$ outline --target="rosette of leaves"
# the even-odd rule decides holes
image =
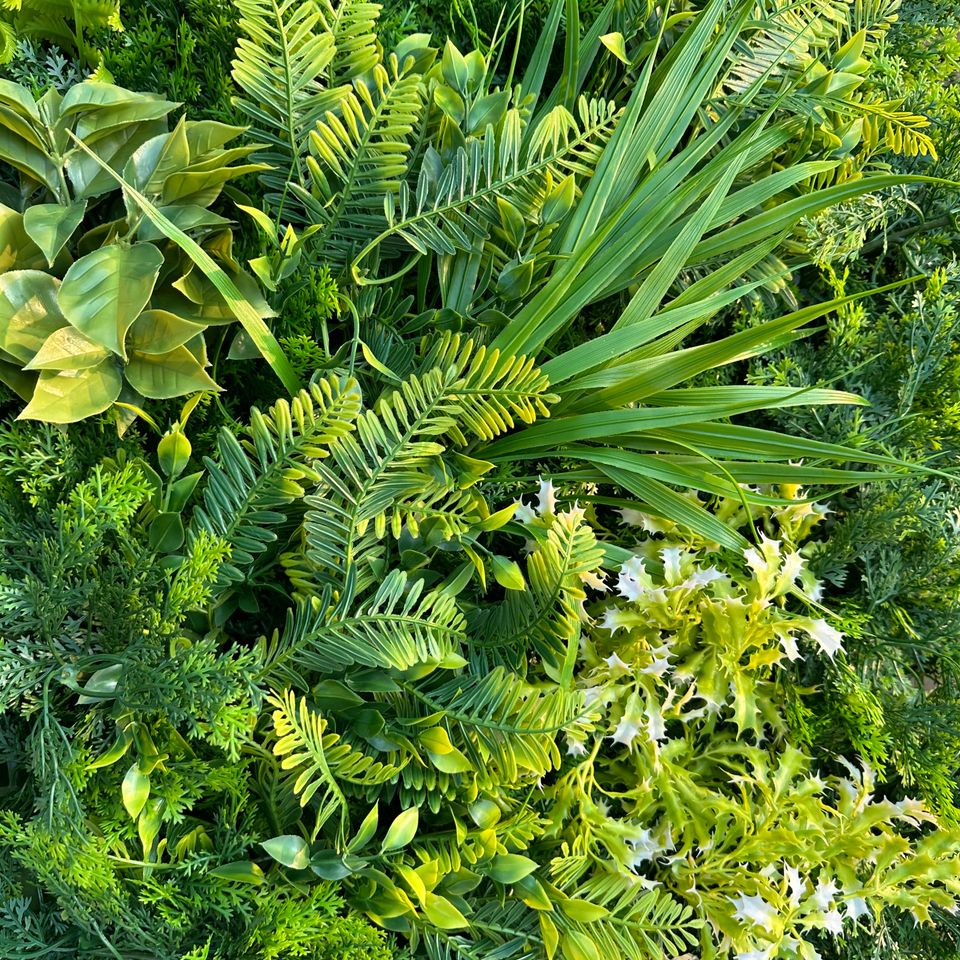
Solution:
[[[176,104],[158,97],[86,80],[62,95],[51,88],[38,102],[24,86],[0,80],[0,160],[15,168],[20,185],[0,208],[0,379],[29,403],[19,416],[59,423],[74,422],[104,411],[117,401],[139,406],[144,399],[162,399],[218,388],[207,372],[205,329],[235,319],[226,301],[180,246],[168,240],[121,191],[115,178],[98,161],[124,173],[125,181],[153,203],[167,219],[195,240],[264,316],[270,313],[253,280],[233,259],[230,221],[209,209],[229,181],[261,166],[242,162],[256,146],[225,147],[242,129],[211,121],[180,120],[171,131],[167,119]]]

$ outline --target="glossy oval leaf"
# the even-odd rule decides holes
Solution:
[[[67,324],[58,305],[59,280],[40,270],[18,270],[0,274],[0,349],[24,364],[28,363],[41,348],[49,335]]]
[[[150,786],[149,777],[140,770],[139,764],[135,762],[128,770],[121,784],[121,796],[124,807],[131,818],[136,820],[149,798]]]
[[[427,892],[424,900],[423,911],[430,923],[439,928],[447,930],[464,928],[469,926],[469,922],[455,905],[444,897]]]
[[[162,554],[169,554],[178,550],[184,542],[185,532],[180,514],[175,512],[161,512],[151,521],[148,532],[148,541],[151,549]]]
[[[152,399],[166,399],[200,391],[217,391],[221,389],[209,376],[191,351],[184,345],[164,354],[153,355],[137,352],[132,353],[125,370],[127,380],[134,389],[145,397]]]
[[[86,209],[86,201],[79,201],[72,204],[37,204],[30,207],[23,213],[23,224],[25,232],[43,253],[47,261],[48,265],[52,266],[57,256],[83,220]]]
[[[536,862],[524,856],[513,854],[503,854],[494,858],[490,865],[488,872],[491,877],[498,882],[505,884],[512,884],[522,879],[535,871],[538,866]]]
[[[571,929],[563,935],[561,942],[561,951],[565,960],[601,960],[601,953],[595,942],[585,933]]]
[[[60,287],[58,301],[64,317],[77,329],[112,352],[126,358],[124,343],[128,330],[150,299],[163,258],[158,248],[148,243],[137,243],[131,246],[112,244],[98,249],[75,261],[68,270]]]
[[[381,846],[381,852],[386,852],[404,847],[414,838],[418,827],[419,817],[418,807],[413,807],[402,812],[392,823]]]
[[[211,876],[232,881],[243,882],[258,885],[264,883],[264,875],[262,869],[256,864],[251,861],[235,861],[209,871]]]
[[[23,214],[0,203],[0,274],[16,269],[24,269],[43,268],[45,259],[42,252],[28,236],[23,226]]]
[[[356,835],[348,845],[348,849],[352,852],[362,849],[374,835],[376,831],[379,819],[379,806],[376,802],[373,807],[364,819]]]
[[[263,842],[261,845],[272,858],[283,865],[295,869],[304,869],[310,865],[310,855],[308,843],[301,837],[296,835],[282,835]]]
[[[514,561],[500,555],[492,555],[491,560],[492,572],[497,582],[506,589],[516,591],[522,591],[526,589],[525,579],[518,564]]]
[[[96,366],[111,356],[110,352],[71,326],[64,326],[50,334],[30,362],[25,365],[25,369],[34,370],[80,370]]]
[[[110,357],[94,367],[79,370],[41,371],[31,401],[17,419],[34,419],[54,423],[72,423],[103,412],[118,398],[122,385],[122,375],[114,358]]]
[[[205,325],[188,320],[168,311],[159,309],[147,309],[142,312],[131,325],[127,340],[127,346],[129,350],[152,355],[167,353],[184,344],[206,329]]]

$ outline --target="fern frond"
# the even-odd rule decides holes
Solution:
[[[462,666],[459,650],[465,639],[465,624],[454,597],[434,591],[425,592],[422,581],[409,582],[404,571],[392,571],[371,598],[347,615],[337,616],[317,597],[299,604],[296,611],[288,614],[287,623],[269,666],[271,674],[282,669],[285,661],[292,659],[298,669],[336,675],[353,665],[405,671],[411,667]]]
[[[281,759],[281,770],[290,772],[293,793],[298,796],[301,809],[315,800],[316,817],[313,835],[317,835],[325,823],[335,815],[339,815],[341,838],[348,813],[346,796],[340,786],[341,782],[363,789],[385,784],[400,775],[403,765],[385,764],[355,749],[330,728],[326,718],[310,709],[305,698],[288,689],[281,695],[273,694],[267,701],[274,707],[272,718],[275,737],[271,752]]]
[[[312,240],[317,257],[341,270],[347,266],[356,250],[382,231],[385,225],[384,200],[387,195],[396,197],[407,174],[407,159],[411,149],[411,134],[422,113],[422,83],[419,74],[403,74],[394,54],[390,56],[386,67],[378,63],[372,69],[372,86],[362,79],[354,80],[353,90],[344,96],[336,113],[328,111],[309,137],[314,155],[306,158],[313,190],[294,187],[312,221],[321,227]]]
[[[431,930],[424,935],[423,946],[427,960],[517,960],[522,957],[545,956],[536,912],[525,909],[523,904],[508,900],[504,902],[484,902],[470,917],[470,935]],[[575,956],[588,956],[584,953]]]
[[[396,207],[387,200],[387,228],[357,255],[355,271],[372,251],[393,237],[401,237],[419,254],[449,255],[474,249],[478,240],[487,239],[500,222],[498,200],[510,202],[537,223],[550,186],[570,175],[589,178],[620,113],[611,102],[579,98],[579,122],[563,107],[557,107],[545,116],[528,138],[524,138],[519,110],[509,110],[499,135],[489,126],[481,139],[470,138],[445,167],[432,147],[426,151],[415,191],[402,183]]]
[[[382,6],[362,0],[341,0],[336,6],[328,0],[318,0],[324,27],[333,39],[335,54],[328,71],[328,86],[333,87],[342,87],[364,75],[381,61],[376,34],[376,25]]]
[[[582,708],[581,693],[554,687],[535,687],[516,675],[498,667],[483,675],[469,672],[439,684],[414,688],[408,684],[403,687],[407,699],[414,701],[428,714],[443,713],[448,724],[455,726],[463,739],[463,751],[472,761],[482,782],[515,783],[523,778],[540,777],[560,765],[560,755],[556,743],[557,734],[578,718]]]
[[[262,177],[269,192],[267,198],[273,207],[281,207],[289,179],[303,180],[303,161],[310,132],[326,111],[335,107],[345,91],[327,86],[323,76],[335,53],[335,38],[327,29],[319,5],[312,0],[233,0],[240,14],[239,33],[231,74],[244,95],[233,99],[236,107],[249,118],[255,137],[272,145],[259,158],[276,168]]]
[[[304,496],[305,490],[300,481],[315,482],[319,477],[312,465],[327,454],[327,447],[352,431],[362,400],[356,380],[330,377],[316,383],[289,402],[281,399],[264,415],[254,408],[248,432],[249,438],[242,443],[226,428],[218,439],[218,462],[206,457],[208,477],[202,505],[195,509],[191,525],[191,537],[201,529],[226,540],[231,548],[230,560],[221,566],[219,578],[222,585],[244,580],[256,559],[277,537],[271,529],[285,522],[286,514],[280,509]]]
[[[485,605],[469,619],[472,642],[484,652],[503,650],[507,656],[532,648],[549,661],[557,662],[579,638],[581,629],[580,606],[585,597],[582,577],[598,569],[603,559],[603,552],[590,526],[584,522],[580,511],[558,515],[527,560],[527,579],[530,589],[523,591],[509,591],[500,605]]]
[[[556,919],[563,930],[579,930],[591,939],[602,956],[622,958],[626,960],[649,960],[654,957],[676,957],[695,947],[702,922],[696,919],[692,908],[659,889],[649,890],[639,895],[636,882],[616,874],[599,874],[575,890],[571,895],[607,909],[609,914],[590,924],[577,924],[560,911]]]
[[[547,410],[543,393],[548,381],[526,358],[502,358],[500,354],[455,338],[443,339],[437,357],[443,363],[411,377],[377,402],[376,408],[358,418],[355,432],[342,437],[330,447],[330,460],[315,467],[321,484],[315,496],[305,498],[309,510],[304,521],[304,556],[314,568],[315,585],[342,589],[350,574],[365,584],[373,581],[371,559],[382,555],[382,539],[388,529],[396,539],[405,528],[416,537],[424,524],[432,524],[446,540],[460,536],[485,515],[483,500],[471,490],[460,487],[454,470],[443,460],[445,437],[462,444],[466,441],[464,430],[480,438],[492,438],[512,425],[514,416],[526,422]],[[297,571],[301,592],[313,593],[308,566],[294,559],[291,568]],[[368,563],[359,569],[358,562],[366,553]]]
[[[461,424],[478,439],[489,440],[515,427],[515,417],[525,424],[533,423],[537,417],[549,417],[549,404],[557,401],[557,397],[546,392],[549,386],[548,378],[537,368],[533,357],[501,357],[499,350],[491,350],[459,335],[447,334],[440,338],[423,339],[425,354],[421,369],[437,367],[456,370],[459,380],[451,389],[451,397],[457,407],[457,419],[448,434],[459,446],[467,443]]]
[[[319,805],[316,815],[317,830],[331,817],[339,812],[342,826],[346,819],[347,801],[334,777],[327,758],[327,751],[333,747],[339,738],[336,734],[327,732],[327,720],[310,710],[304,697],[298,701],[294,691],[288,690],[281,695],[273,695],[267,700],[274,708],[272,719],[276,738],[272,748],[274,754],[281,759],[281,770],[296,772],[292,788],[302,807],[306,806],[314,796],[319,795]]]

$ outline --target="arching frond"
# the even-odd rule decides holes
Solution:
[[[281,770],[292,771],[292,788],[303,808],[317,797],[314,834],[318,833],[325,822],[337,813],[344,823],[348,804],[339,782],[361,787],[384,783],[398,776],[401,768],[383,763],[355,750],[330,728],[326,718],[310,709],[304,696],[299,699],[291,689],[282,694],[270,696],[269,702],[273,707],[272,720],[276,739],[272,746],[273,753],[281,759]]]
[[[524,591],[508,591],[502,604],[483,606],[470,618],[470,633],[482,656],[503,657],[513,660],[524,651],[532,649],[551,662],[562,659],[571,645],[578,641],[582,625],[579,607],[585,597],[584,577],[599,568],[604,555],[589,525],[584,522],[581,513],[577,510],[558,515],[545,534],[535,528],[529,528],[538,539],[537,547],[527,559],[527,580],[529,589]]]
[[[340,87],[348,84],[367,73],[378,63],[380,57],[376,35],[376,25],[382,5],[359,0],[340,0],[335,4],[327,0],[318,1],[325,30],[331,35],[336,51],[328,71],[328,86]]]
[[[416,73],[403,74],[395,55],[391,55],[386,67],[377,63],[372,69],[372,84],[356,78],[352,90],[343,97],[336,113],[328,111],[310,135],[313,155],[306,159],[312,185],[311,191],[293,186],[313,222],[321,227],[313,239],[317,257],[342,270],[356,251],[384,228],[384,198],[396,196],[407,173],[407,159],[411,149],[411,134],[422,113],[422,78]]]
[[[414,665],[424,671],[429,667],[463,665],[459,650],[465,638],[465,624],[454,597],[434,591],[425,591],[421,580],[409,581],[403,571],[392,571],[371,598],[349,613],[338,617],[318,597],[299,604],[296,611],[288,614],[286,626],[272,654],[269,669],[271,675],[283,670],[285,661],[294,660],[297,669],[336,675],[353,665],[405,671]]]
[[[233,102],[250,119],[254,135],[270,145],[261,158],[275,169],[262,177],[269,191],[267,200],[274,207],[282,206],[287,180],[304,176],[302,164],[310,132],[326,111],[336,106],[344,91],[329,87],[323,76],[336,51],[334,35],[326,29],[320,6],[312,0],[233,0],[240,14],[239,27],[241,35],[236,47],[231,76],[244,93]]]
[[[384,231],[358,254],[358,266],[371,252],[392,237],[402,237],[416,252],[449,255],[474,249],[478,240],[488,238],[501,222],[500,204],[505,201],[524,212],[537,225],[551,189],[570,174],[577,178],[590,177],[619,114],[612,102],[579,98],[579,120],[562,106],[551,111],[532,133],[528,141],[524,141],[520,113],[515,109],[508,111],[499,134],[489,125],[481,138],[471,138],[454,155],[452,161],[445,166],[434,149],[428,147],[415,190],[402,183],[396,205],[387,201],[387,223]]]
[[[491,779],[501,784],[542,776],[559,765],[560,757],[556,742],[558,732],[573,722],[582,712],[582,697],[578,691],[567,691],[555,686],[536,687],[500,667],[482,675],[471,671],[430,687],[404,685],[405,699],[427,715],[436,711],[444,714],[447,723],[456,727],[460,737],[455,741],[472,761],[482,782]]]
[[[561,910],[557,916],[557,923],[564,932],[579,932],[593,943],[601,956],[623,958],[627,960],[651,960],[662,957],[677,957],[696,946],[699,939],[697,934],[702,924],[689,906],[675,899],[663,889],[653,889],[640,893],[636,883],[620,874],[599,874],[574,890],[571,895],[606,909],[610,913],[593,922],[581,923],[574,921]]]
[[[438,344],[434,365],[379,400],[375,409],[364,414],[356,421],[356,431],[331,444],[329,461],[315,467],[320,484],[316,495],[305,498],[309,508],[304,525],[304,553],[318,586],[328,583],[342,590],[349,572],[366,584],[372,581],[372,567],[356,565],[368,550],[379,556],[386,531],[397,537],[405,529],[415,537],[426,523],[446,539],[458,537],[486,515],[483,500],[470,488],[477,476],[459,477],[457,463],[444,459],[443,437],[463,445],[467,432],[483,440],[495,437],[513,425],[514,417],[526,423],[547,412],[546,380],[527,358],[510,358],[456,337],[446,337]],[[294,560],[291,566],[300,578],[300,589],[310,594],[309,571],[303,562]]]
[[[279,510],[306,494],[301,481],[313,482],[318,478],[313,465],[327,454],[327,446],[351,432],[362,401],[356,380],[330,377],[316,383],[289,402],[280,399],[265,415],[253,409],[247,439],[242,443],[226,428],[218,439],[218,460],[204,459],[209,474],[202,504],[194,511],[190,534],[203,530],[225,539],[231,547],[231,560],[220,568],[220,583],[238,582],[244,579],[257,558],[277,537],[269,528],[283,524],[287,516]]]

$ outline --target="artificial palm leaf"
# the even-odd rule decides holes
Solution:
[[[345,91],[327,86],[324,75],[336,52],[334,35],[325,28],[320,5],[311,0],[233,0],[240,14],[239,27],[242,35],[237,42],[232,76],[244,95],[235,99],[236,106],[250,119],[257,138],[271,144],[261,157],[275,168],[264,178],[271,193],[267,199],[272,204],[282,207],[288,179],[304,177],[303,160],[310,132],[328,109],[334,107]]]
[[[383,554],[382,538],[388,530],[397,538],[405,530],[415,538],[425,525],[445,538],[457,537],[488,516],[483,499],[470,488],[484,468],[478,461],[446,456],[445,438],[461,446],[470,434],[480,439],[493,438],[513,426],[516,420],[527,423],[548,413],[545,378],[527,358],[508,357],[448,334],[428,354],[432,362],[422,374],[414,374],[357,419],[355,433],[344,435],[330,446],[328,461],[315,467],[320,488],[305,500],[309,508],[304,525],[304,553],[308,565],[293,560],[290,567],[302,592],[311,592],[309,567],[318,590],[326,582],[341,590],[349,576],[360,578],[347,589],[361,589],[375,577],[375,560]]]
[[[584,583],[588,576],[601,565],[602,551],[590,527],[584,522],[581,511],[574,510],[557,516],[545,532],[533,526],[527,530],[538,539],[536,546],[526,561],[528,590],[507,592],[502,603],[485,605],[477,609],[470,619],[471,639],[480,657],[504,658],[510,663],[516,663],[532,650],[557,669],[572,648],[576,649],[580,639],[582,623],[580,609],[585,596]]]
[[[612,131],[618,115],[613,104],[581,97],[577,105],[578,117],[560,105],[546,115],[524,143],[520,111],[511,108],[499,132],[489,125],[480,137],[471,137],[446,164],[435,150],[428,148],[415,189],[402,182],[396,206],[388,205],[386,228],[357,255],[354,271],[359,279],[364,259],[391,236],[402,237],[416,252],[452,255],[460,251],[470,251],[502,224],[501,206],[505,201],[536,222],[548,198],[550,190],[569,176],[588,178],[600,157],[603,144]]]
[[[291,771],[293,792],[298,796],[302,808],[315,799],[316,817],[315,834],[333,815],[338,814],[343,825],[347,813],[346,800],[339,781],[348,782],[356,786],[367,786],[385,782],[397,776],[399,768],[384,764],[355,750],[330,729],[327,719],[310,709],[305,698],[298,698],[293,691],[287,690],[283,694],[271,696],[269,702],[274,708],[272,715],[274,739],[271,751],[281,759],[281,770]]]
[[[311,133],[312,155],[307,158],[311,190],[292,184],[313,222],[320,227],[313,239],[317,256],[342,271],[355,251],[383,230],[385,222],[384,205],[387,196],[396,197],[407,174],[407,161],[412,145],[412,134],[423,110],[422,78],[417,73],[404,73],[394,54],[384,66],[378,63],[372,69],[372,83],[358,77],[339,103],[337,112],[327,111]]]
[[[559,927],[567,935],[576,934],[593,944],[598,956],[623,958],[627,960],[651,960],[659,957],[678,956],[697,946],[701,922],[696,920],[693,909],[659,889],[648,890],[639,895],[635,884],[625,877],[611,873],[592,878],[572,892],[573,897],[602,909],[594,911],[594,915],[600,914],[594,922],[577,922],[575,909],[564,912],[562,903],[556,918]]]
[[[328,85],[336,89],[354,81],[368,72],[379,62],[379,49],[375,31],[376,25],[381,9],[381,5],[358,0],[344,0],[336,4],[326,0],[318,0],[323,26],[333,40],[335,53],[328,72]]]
[[[483,674],[469,671],[443,682],[429,685],[403,684],[404,698],[394,705],[399,716],[406,719],[442,714],[446,723],[458,732],[455,742],[469,758],[482,781],[495,780],[501,784],[542,776],[559,765],[560,755],[556,745],[556,733],[572,722],[582,712],[582,697],[579,691],[567,691],[555,686],[536,687],[501,666]]]

